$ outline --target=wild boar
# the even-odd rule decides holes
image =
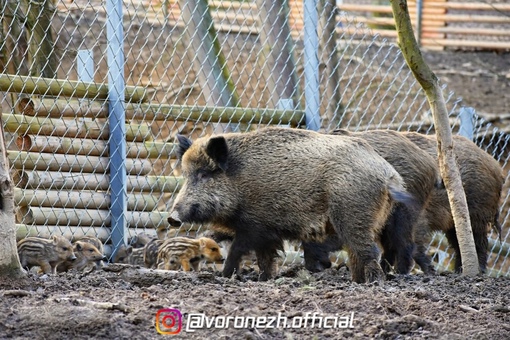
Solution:
[[[184,271],[190,271],[192,267],[194,271],[198,271],[200,262],[207,260],[211,262],[219,261],[223,261],[219,246],[215,241],[209,238],[203,237],[196,239],[185,237],[173,237],[165,240],[159,248],[157,261],[158,265],[158,268],[168,270],[178,270],[181,266]]]
[[[229,277],[238,271],[241,257],[251,250],[255,251],[260,272],[259,279],[266,280],[271,277],[277,250],[283,250],[283,240],[323,241],[327,234],[338,233],[349,251],[352,277],[355,282],[383,281],[383,272],[378,262],[379,253],[374,239],[380,232],[396,200],[407,201],[413,198],[405,191],[403,179],[392,166],[381,157],[364,141],[358,138],[324,135],[313,131],[281,128],[266,128],[257,131],[245,133],[231,133],[200,138],[194,142],[183,136],[178,136],[178,152],[185,181],[170,211],[169,223],[177,225],[182,222],[210,223],[213,228],[232,230],[235,235],[224,266],[223,275]]]
[[[134,236],[131,239],[129,243],[133,248],[142,248],[154,238],[154,237],[151,236],[145,233],[139,233]]]
[[[93,244],[80,240],[73,243],[73,251],[76,256],[76,259],[72,261],[67,260],[60,264],[57,268],[57,272],[64,272],[68,271],[72,269],[78,271],[82,271],[89,268],[91,264],[95,268],[96,263],[99,261],[106,260],[106,258]]]
[[[385,272],[389,271],[391,266],[395,265],[395,271],[400,274],[408,274],[412,268],[413,258],[425,273],[435,272],[430,262],[423,259],[415,250],[414,233],[420,216],[428,204],[432,191],[442,183],[435,159],[398,132],[387,130],[373,130],[361,132],[350,132],[346,130],[335,130],[331,134],[361,138],[370,144],[380,156],[384,158],[403,178],[407,192],[411,194],[415,200],[413,205],[397,202],[391,214],[385,224],[379,239],[383,249],[381,264]],[[320,249],[321,245],[316,243],[303,243],[305,263],[305,267],[311,271],[318,271],[331,266],[329,258],[329,251],[340,250],[342,246],[337,237],[332,237],[322,246],[326,249]]]
[[[81,238],[80,237],[79,241],[86,242],[93,245],[103,256],[103,258],[95,262],[95,268],[98,269],[104,266],[104,262],[108,260],[107,259],[105,255],[104,257],[104,246],[102,242],[99,238],[91,236],[85,236]]]
[[[504,181],[501,166],[493,157],[481,149],[469,139],[456,135],[453,139],[456,159],[465,192],[478,259],[480,271],[485,273],[488,259],[488,240],[487,235],[491,225],[501,235],[501,227],[498,220],[499,216],[499,202]],[[459,246],[447,193],[444,187],[435,189],[432,194],[431,199],[420,225],[420,229],[444,232],[455,253],[455,272],[461,272],[461,259]],[[425,135],[417,133],[403,133],[406,137],[437,160],[437,144],[435,135]],[[426,249],[427,239],[423,238],[416,241],[420,249]]]
[[[56,270],[58,265],[67,260],[72,261],[76,260],[76,257],[73,251],[73,247],[70,241],[63,237],[55,234],[51,239],[49,239],[38,237],[28,237],[18,242],[17,246],[20,262],[23,268],[27,268],[29,269],[34,266],[40,266],[42,271],[47,274],[57,274]]]
[[[158,252],[160,247],[164,241],[156,238],[154,238],[145,245],[143,249],[143,258],[145,266],[145,267],[150,268],[157,268],[157,260]]]
[[[143,267],[145,266],[143,258],[143,254],[144,250],[143,248],[133,248],[132,246],[128,246],[122,245],[116,253],[113,259],[113,263],[122,263],[141,266]]]

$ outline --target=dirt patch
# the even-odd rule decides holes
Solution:
[[[0,321],[0,334],[5,338],[27,339],[32,338],[123,338],[146,339],[159,338],[154,321],[157,311],[164,308],[176,308],[183,314],[183,328],[178,338],[255,339],[365,338],[369,337],[394,338],[502,339],[510,333],[510,300],[507,289],[510,279],[481,277],[467,278],[449,274],[428,277],[420,275],[392,277],[382,286],[351,283],[346,267],[327,270],[322,273],[310,275],[299,266],[293,266],[269,282],[256,282],[256,273],[247,273],[242,280],[223,278],[211,270],[194,273],[174,272],[163,278],[156,272],[141,275],[142,279],[131,270],[100,271],[81,277],[70,272],[56,276],[29,277],[19,281],[1,280],[0,314],[4,316]],[[224,318],[231,316],[229,328],[210,328],[196,329],[193,333],[185,331],[192,314],[202,314],[222,327]],[[249,320],[246,329],[240,317],[257,317],[276,318],[274,328],[252,327]],[[319,327],[320,317],[337,317],[337,328]],[[326,325],[335,325],[332,318]],[[308,316],[307,328],[303,323]],[[315,325],[310,326],[315,315]]]

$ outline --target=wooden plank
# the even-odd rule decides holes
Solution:
[[[84,190],[107,191],[110,187],[110,181],[109,176],[104,174],[80,173],[67,173],[52,171],[18,171],[13,172],[12,176],[14,185],[23,189],[54,190]],[[183,181],[182,177],[170,176],[127,176],[126,187],[127,192],[146,192],[173,193],[179,190],[182,185]]]
[[[48,78],[26,76],[22,76],[7,74],[0,74],[0,91],[21,93],[31,95],[44,95],[76,97],[83,98],[104,99],[108,99],[108,86],[104,84],[100,84],[67,80]],[[125,95],[126,102],[144,102],[148,101],[147,94],[147,89],[142,87],[126,86]]]
[[[490,3],[478,2],[474,3],[456,2],[452,2],[449,1],[445,2],[427,2],[426,6],[433,8],[437,8],[455,10],[466,10],[487,11],[491,11],[506,12],[510,11],[510,4],[500,3]]]
[[[486,49],[510,49],[510,42],[496,42],[473,40],[467,40],[445,39],[440,40],[438,39],[422,39],[423,45],[451,47],[464,47]]]
[[[33,152],[38,152],[81,155],[92,156],[101,156],[106,157],[110,154],[107,141],[46,136],[35,136],[25,135],[16,137],[16,143],[20,151]],[[165,142],[153,142],[150,141],[142,143],[128,142],[126,146],[127,156],[129,158],[146,159],[144,158],[159,159],[164,159],[175,158],[176,154],[176,144]]]
[[[17,221],[17,223],[41,225],[74,226],[88,227],[91,226],[99,227],[104,226],[109,227],[111,224],[111,216],[109,210],[75,209],[70,209],[39,207],[29,207],[29,212],[23,217],[23,221]],[[127,227],[148,228],[153,229],[169,227],[168,218],[170,213],[155,211],[149,212],[127,211],[125,215]]]
[[[472,14],[451,14],[447,13],[442,15],[427,16],[426,21],[435,21],[458,22],[483,23],[502,24],[506,24],[510,23],[510,16],[495,16]]]
[[[21,151],[8,151],[7,156],[11,165],[18,169],[57,172],[57,171],[64,172],[89,173],[106,174],[109,170],[110,160],[106,157],[96,157],[92,156],[52,154],[40,153],[32,153]],[[126,170],[128,175],[148,175],[152,170],[152,166],[150,161],[133,159],[128,158],[126,161]]]
[[[109,123],[103,120],[73,119],[39,118],[39,117],[6,113],[2,113],[2,117],[5,131],[20,134],[35,134],[39,135],[67,137],[107,140],[109,137]],[[152,139],[149,124],[134,124],[130,123],[125,125],[126,129],[126,140],[140,142]]]
[[[17,241],[30,236],[35,236],[49,238],[53,235],[61,235],[72,241],[79,239],[85,236],[92,236],[97,237],[104,243],[110,239],[110,228],[104,227],[86,227],[86,228],[74,226],[39,225],[16,224],[16,237]],[[152,236],[158,236],[156,230],[152,229],[127,228],[128,239],[142,232],[143,232]],[[105,253],[107,253],[107,247],[105,244]]]
[[[493,29],[477,28],[453,27],[424,27],[423,30],[425,32],[430,32],[451,34],[468,35],[476,35],[499,36],[503,36],[510,37],[510,30]]]
[[[19,206],[30,206],[47,207],[66,208],[89,209],[109,209],[111,202],[110,195],[105,192],[82,191],[74,190],[64,191],[42,190],[31,190],[14,188],[14,195],[15,203]],[[157,206],[159,198],[149,194],[127,194],[127,211],[153,211]]]

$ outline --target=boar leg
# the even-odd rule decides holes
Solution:
[[[417,243],[416,246],[415,253],[413,257],[415,261],[420,267],[421,269],[426,275],[435,273],[435,270],[432,264],[431,258],[427,255],[426,250],[427,252],[425,245],[421,243]]]
[[[40,262],[41,271],[46,274],[56,274],[56,265],[54,268],[48,263],[50,262],[45,261],[41,263]]]
[[[181,261],[181,265],[184,271],[191,271],[191,267],[190,262],[188,259],[185,259]]]
[[[417,220],[419,213],[416,209],[406,206],[399,202],[386,222],[381,234],[381,241],[383,248],[383,254],[381,264],[385,273],[388,273],[392,266],[395,266],[395,272],[399,274],[409,274],[412,268],[413,262],[413,255],[415,247],[413,233],[413,222]]]
[[[480,230],[475,226],[473,229],[473,235],[479,264],[480,272],[485,274],[487,265],[488,255],[488,246],[489,248],[487,234],[485,231],[480,232],[476,230]]]
[[[256,252],[257,262],[259,269],[259,281],[266,281],[272,277],[274,266],[274,260],[277,255],[277,250],[274,248],[267,248],[265,249],[257,249]]]
[[[200,259],[201,258],[195,258],[190,261],[192,267],[195,272],[199,271]]]
[[[311,272],[319,272],[331,267],[331,261],[329,257],[329,250],[326,244],[315,242],[302,242],[302,245],[304,254],[305,268]]]
[[[245,238],[238,235],[236,235],[232,243],[226,260],[225,261],[223,270],[222,275],[225,277],[231,277],[234,273],[238,274],[239,270],[240,263],[243,255],[249,252],[253,248],[249,245],[254,243],[249,241],[249,237]]]
[[[361,239],[355,240],[347,240],[349,255],[349,264],[353,281],[358,283],[373,282],[377,281],[382,282],[384,277],[384,273],[377,259],[379,254],[378,248],[375,244],[361,243]]]
[[[456,273],[461,273],[462,271],[462,263],[460,249],[455,229],[453,228],[445,232],[446,237],[450,245],[454,250],[455,258],[455,263],[454,268]]]

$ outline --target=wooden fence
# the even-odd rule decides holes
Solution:
[[[3,129],[15,137],[16,150],[8,150],[8,157],[11,167],[15,190],[17,239],[29,236],[49,236],[56,232],[73,239],[88,235],[98,236],[103,242],[109,240],[111,224],[109,210],[111,201],[109,193],[110,182],[109,177],[107,103],[100,99],[107,87],[83,82],[19,76],[0,74],[0,91],[23,93],[26,97],[19,98],[14,113],[2,113]],[[130,236],[134,235],[137,228],[153,234],[169,229],[167,213],[155,210],[162,195],[172,193],[179,189],[182,180],[179,176],[154,174],[152,165],[155,160],[175,158],[175,149],[173,141],[154,141],[149,124],[157,122],[212,120],[216,122],[233,122],[251,124],[283,124],[296,127],[305,119],[303,111],[216,107],[212,108],[179,106],[147,103],[143,88],[126,87],[126,119],[139,122],[126,123],[127,177],[126,185],[128,194],[126,219]],[[51,93],[53,84],[59,84],[60,96],[40,96],[33,93]],[[24,82],[32,86],[12,86]],[[76,91],[76,87],[89,90]]]
[[[422,0],[422,6],[421,11],[417,9],[417,0],[408,0],[408,6],[417,36],[423,48],[437,50],[447,48],[470,49],[510,50],[510,4],[502,3],[470,2],[439,0]],[[376,34],[389,39],[396,39],[396,33],[389,0],[369,1],[361,4],[357,1],[342,1],[337,8],[346,15],[337,15],[339,33],[356,34],[366,34],[367,32],[356,27],[355,23],[361,23],[366,24],[372,34]],[[245,2],[210,0],[211,15],[215,20],[217,30],[255,34],[259,33],[258,24],[257,5],[253,2]],[[139,14],[140,9],[145,11],[147,20],[160,24],[166,22],[172,25],[182,25],[179,19],[180,13],[179,0],[149,0],[142,2],[142,6],[126,1],[127,10],[125,16],[132,17]],[[289,22],[293,36],[297,38],[302,34],[303,26],[303,0],[289,0],[290,13]],[[60,5],[59,9],[63,11],[84,10],[78,5]],[[162,9],[165,3],[166,7]]]

